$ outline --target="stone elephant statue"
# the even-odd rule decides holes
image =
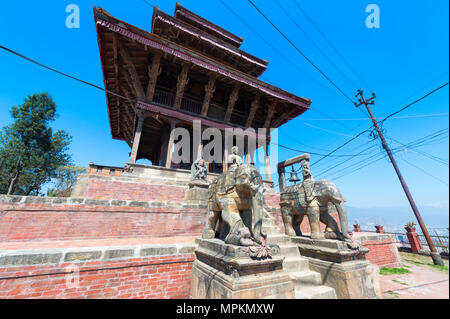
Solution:
[[[264,240],[265,235],[262,231],[262,221],[265,213],[263,193],[264,189],[261,175],[255,167],[247,164],[241,165],[233,164],[228,171],[215,179],[208,188],[208,209],[206,225],[201,238],[207,239],[218,238],[223,239],[225,243],[230,244],[244,246],[265,245]]]
[[[302,236],[300,225],[305,215],[308,217],[311,230],[311,239],[321,239],[326,238],[347,241],[351,241],[348,232],[348,223],[346,211],[344,204],[345,200],[338,189],[335,184],[328,180],[308,180],[309,193],[305,189],[305,182],[300,185],[293,185],[288,187],[281,193],[280,200],[280,206],[286,235],[293,236]],[[335,206],[338,213],[341,227],[341,232],[337,223],[329,213],[328,208],[329,203]],[[326,225],[325,234],[320,231],[320,221]]]

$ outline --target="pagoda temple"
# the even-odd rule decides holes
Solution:
[[[117,94],[106,93],[108,113],[112,137],[126,142],[131,147],[130,164],[140,159],[148,159],[153,165],[169,168],[189,168],[191,163],[183,163],[177,166],[172,163],[172,152],[174,141],[170,133],[176,127],[183,127],[192,133],[194,120],[200,120],[202,128],[213,127],[223,130],[227,128],[277,128],[308,110],[311,100],[299,97],[258,79],[266,70],[268,62],[241,50],[243,39],[195,14],[177,3],[173,17],[154,7],[151,32],[145,31],[116,18],[101,8],[94,8],[94,13],[105,88]],[[209,163],[209,169],[213,172],[220,172],[227,169],[222,163]],[[269,163],[266,159],[266,178],[270,180]],[[268,145],[263,149],[268,160]],[[225,159],[228,153],[226,147],[223,151]],[[246,147],[242,153],[249,155]]]

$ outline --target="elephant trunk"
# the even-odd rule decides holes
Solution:
[[[344,238],[346,239],[350,239],[348,232],[348,221],[347,217],[346,210],[342,202],[340,203],[335,203],[335,206],[339,216],[340,224],[341,228],[341,232]]]
[[[263,196],[262,192],[256,192],[252,197],[252,234],[254,238],[254,240],[259,244],[263,243],[262,242],[262,225],[264,214],[264,205]]]

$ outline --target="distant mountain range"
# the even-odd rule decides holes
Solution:
[[[380,225],[384,226],[385,231],[394,232],[405,232],[404,225],[411,221],[418,223],[412,210],[410,207],[385,207],[363,208],[348,206],[346,206],[347,210],[348,220],[351,230],[355,221],[357,220],[362,230],[366,230],[375,231],[375,225]],[[434,228],[441,235],[448,236],[449,218],[449,208],[438,208],[430,206],[422,206],[418,207],[422,217],[431,235],[434,235]],[[417,227],[418,233],[420,230],[419,225]]]

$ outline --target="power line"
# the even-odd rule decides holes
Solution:
[[[386,120],[387,120],[394,115],[399,113],[404,110],[421,101],[432,94],[449,84],[448,81],[447,83],[429,92],[420,98],[416,100],[404,107],[399,110],[392,113],[384,118],[381,122],[382,125]],[[318,163],[324,159],[328,157],[335,152],[351,142],[363,134],[369,131],[375,125],[373,125],[367,129],[366,130],[361,132],[334,150],[311,165],[312,166]]]
[[[448,186],[450,185],[446,182],[435,176],[421,168],[410,162],[403,158],[402,159],[402,160],[421,171],[427,175],[444,184]]]
[[[143,2],[152,7],[154,7],[156,6],[152,4],[146,0],[142,0]]]
[[[307,123],[302,123],[305,125],[322,131],[327,132],[332,134],[342,136],[351,137],[353,136],[349,136],[351,135],[341,133],[326,129],[320,127]]]
[[[284,59],[290,64],[296,68],[304,75],[328,92],[332,93],[331,94],[339,96],[334,92],[330,90],[319,82],[314,78],[306,72],[299,66],[291,60],[279,50],[263,36],[250,25],[223,0],[220,0],[223,6],[237,18],[249,29],[259,37],[267,46],[271,48],[280,56]],[[317,112],[330,119],[330,120],[334,120],[332,117],[316,108],[310,105],[310,109]],[[344,127],[353,131],[356,130],[337,121],[335,121],[339,124]],[[262,77],[266,82],[271,82]]]
[[[367,129],[359,133],[347,141],[324,156],[315,162],[311,164],[311,166],[315,165],[325,159],[325,158],[329,157],[334,153],[362,135],[367,132],[370,131],[373,126],[373,125]]]
[[[293,46],[320,74],[328,81],[346,98],[351,102],[353,103],[353,101],[337,84],[333,81],[310,59],[285,35],[264,13],[250,0],[246,0],[271,24],[292,46]]]
[[[336,94],[338,96],[336,93],[330,90],[319,82],[307,72],[298,65],[291,60],[266,39],[266,38],[259,33],[249,24],[242,18],[223,0],[219,0],[222,4],[224,6],[249,29],[259,37],[264,43],[271,48],[279,55],[289,63],[296,68],[304,75],[321,87],[332,94]],[[269,83],[270,81],[265,80]]]
[[[339,51],[331,42],[328,38],[321,30],[313,20],[307,13],[300,5],[296,0],[293,0],[294,3],[311,23],[328,44],[336,53],[351,71],[368,89],[369,87],[362,77],[356,72]]]
[[[327,60],[341,75],[349,81],[350,81],[352,85],[357,86],[350,78],[348,78],[346,74],[339,69],[336,65],[323,51],[316,43],[308,34],[291,16],[286,10],[279,2],[278,0],[273,0],[289,19],[305,36],[314,46]]]
[[[449,82],[448,82],[438,87],[431,91],[426,94],[425,95],[402,108],[397,111],[394,112],[385,117],[381,122],[381,125],[388,119],[393,116],[405,110],[413,105],[429,96],[443,88],[449,84]]]
[[[0,49],[2,49],[6,51],[22,58],[37,65],[64,76],[72,79],[95,88],[101,90],[105,92],[129,101],[130,101],[128,98],[114,92],[101,87],[86,81],[80,79],[62,72],[43,64],[36,61],[17,52],[0,45]]]
[[[274,142],[271,141],[270,144],[281,147],[285,149],[286,149],[300,153],[308,153],[312,155],[325,156],[327,155],[313,152],[309,152],[305,150],[295,149],[284,145],[278,144]],[[337,155],[330,155],[328,156],[335,157],[351,157],[367,155],[368,154],[339,154]]]
[[[342,162],[326,169],[327,170],[322,171],[317,174],[319,176],[323,175],[331,170],[335,169],[335,168],[340,166],[344,164],[344,163],[348,163],[348,160],[346,160]],[[356,154],[357,156],[364,155],[366,154],[361,154],[364,152],[377,147],[377,145],[372,145],[367,148],[361,151],[360,153]],[[364,161],[368,160],[366,159],[362,160]]]
[[[449,116],[449,113],[439,113],[435,114],[431,114],[415,115],[406,116],[390,117],[391,121],[393,119],[404,119],[417,118],[438,117]],[[367,118],[340,118],[342,119],[337,118],[339,119],[334,119],[334,121],[367,121]],[[299,118],[299,120],[306,121],[330,121],[330,119],[316,118]],[[380,120],[385,118],[375,118],[376,120]]]

